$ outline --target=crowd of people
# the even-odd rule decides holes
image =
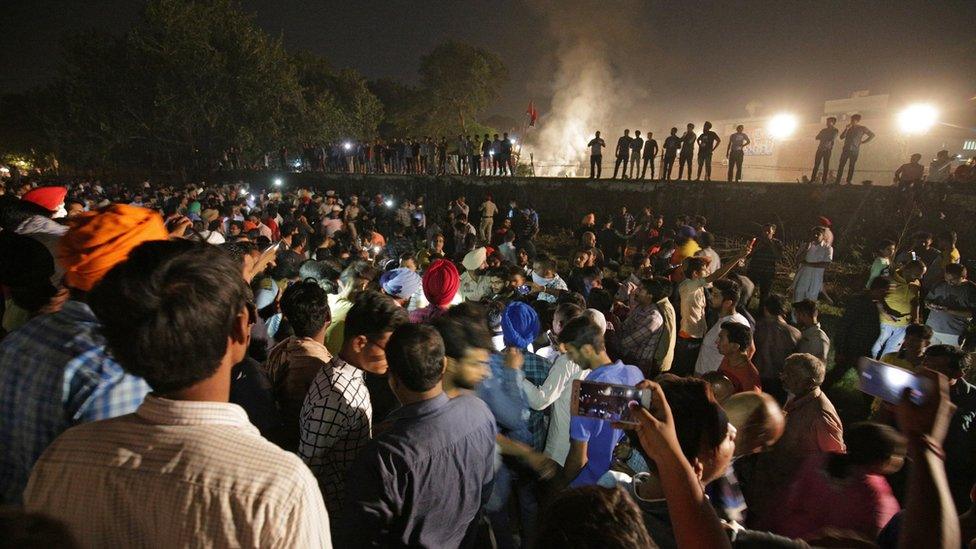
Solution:
[[[712,128],[712,122],[705,121],[701,134],[695,134],[695,125],[688,122],[685,132],[679,136],[677,127],[671,127],[669,136],[659,145],[650,131],[644,138],[637,129],[632,137],[628,128],[618,139],[613,151],[614,169],[612,178],[645,180],[650,171],[650,179],[654,180],[656,176],[663,181],[672,181],[674,162],[678,161],[677,180],[692,180],[693,164],[697,144],[697,170],[694,175],[695,181],[701,181],[704,172],[704,181],[711,181],[713,154],[720,149],[722,139]],[[823,184],[827,184],[830,172],[830,161],[838,135],[841,140],[841,152],[833,183],[839,185],[847,168],[846,184],[851,185],[861,146],[873,140],[876,134],[861,124],[861,115],[853,114],[844,130],[837,129],[837,117],[827,117],[824,128],[814,137],[817,144],[811,176],[802,178],[806,182],[817,182],[818,176]],[[894,172],[893,182],[903,188],[912,186],[923,181],[940,182],[950,181],[967,182],[976,181],[976,158],[953,168],[949,150],[941,150],[931,163],[928,175],[920,162],[922,155],[916,153]],[[728,161],[727,182],[741,182],[745,149],[753,142],[739,124],[727,140],[724,157]],[[599,179],[602,175],[603,151],[608,146],[598,130],[587,145],[590,153],[590,179]]]
[[[499,208],[487,192],[475,207],[463,196],[432,210],[421,196],[359,196],[309,189],[249,189],[242,185],[130,186],[80,182],[65,186],[21,186],[0,196],[0,286],[4,291],[0,360],[0,498],[0,536],[19,546],[97,546],[748,547],[961,547],[975,539],[976,389],[969,381],[976,287],[967,277],[951,226],[905,243],[880,242],[858,293],[847,300],[829,335],[819,323],[825,272],[834,260],[832,222],[822,216],[790,263],[773,223],[725,255],[703,216],[664,216],[649,209],[591,212],[575,228],[566,250],[542,248],[539,212],[513,200]],[[872,402],[871,416],[843,422],[828,394],[863,357],[877,358],[930,381],[922,401]],[[650,408],[630,404],[629,422],[617,423],[572,415],[573,386],[583,380],[650,390]]]
[[[280,147],[276,157],[271,153],[264,154],[260,165],[262,169],[298,170],[310,172],[371,174],[458,175],[514,176],[519,158],[515,140],[505,134],[458,135],[453,140],[441,135],[440,139],[429,137],[334,141],[323,143],[302,143],[298,149],[289,150],[287,146]],[[237,148],[233,147],[223,152],[219,166],[223,170],[245,170],[250,168]]]

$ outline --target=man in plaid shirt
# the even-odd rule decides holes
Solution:
[[[85,301],[88,292],[115,265],[125,260],[130,250],[145,241],[166,239],[168,234],[159,214],[139,207],[115,205],[99,211],[82,214],[62,238],[59,259],[65,272],[64,283],[70,293],[69,299],[58,312],[37,317],[5,338],[0,345],[0,441],[0,504],[19,504],[33,465],[50,443],[65,430],[77,424],[119,416],[136,411],[150,388],[141,378],[126,373],[107,351],[100,324]]]

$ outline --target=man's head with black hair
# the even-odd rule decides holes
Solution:
[[[365,261],[357,260],[350,263],[342,272],[340,276],[340,282],[344,290],[355,291],[362,290],[377,277],[379,273],[376,268]]]
[[[321,260],[308,260],[303,262],[299,269],[299,279],[303,281],[314,281],[328,294],[334,294],[338,293],[338,280],[340,275],[340,271],[336,269],[332,262]]]
[[[606,353],[603,331],[589,316],[583,315],[567,323],[563,326],[558,338],[560,343],[564,346],[567,356],[574,362],[584,368],[599,366],[601,359]]]
[[[444,341],[433,325],[407,323],[398,327],[389,338],[386,351],[389,365],[390,385],[400,402],[405,405],[430,398],[440,393],[443,374],[446,365]]]
[[[752,342],[753,333],[750,327],[736,322],[724,322],[721,327],[717,344],[719,352],[724,356],[730,356],[746,352]]]
[[[805,299],[792,305],[793,312],[798,324],[801,328],[806,328],[818,324],[818,307],[816,302],[809,299]]]
[[[771,317],[785,317],[788,311],[785,298],[783,296],[776,294],[770,294],[762,304],[764,312]]]
[[[340,357],[351,364],[372,373],[383,374],[387,369],[387,361],[384,351],[389,337],[397,327],[408,322],[408,314],[390,297],[377,291],[364,291],[355,296],[354,302],[344,321],[344,339]]]
[[[719,279],[714,282],[711,294],[710,293],[711,306],[729,314],[734,310],[738,302],[740,295],[740,286],[737,282],[726,279]]]
[[[645,526],[640,510],[625,489],[618,487],[585,486],[565,490],[557,495],[540,514],[537,538],[545,541],[545,545],[555,547],[599,547],[604,549],[657,548]]]
[[[242,276],[240,264],[230,255],[215,246],[183,240],[147,242],[133,249],[127,260],[113,268],[88,294],[89,304],[98,318],[112,354],[125,370],[146,380],[157,394],[172,395],[213,378],[222,370],[229,376],[230,368],[243,359],[249,341],[252,295]]]
[[[954,384],[960,379],[967,375],[972,365],[973,355],[953,345],[930,345],[926,350],[922,364],[923,368],[930,369],[947,376],[950,384]]]
[[[331,316],[326,292],[314,280],[295,282],[284,291],[280,304],[283,316],[288,322],[297,338],[311,338],[324,344],[325,330],[331,320]]]
[[[665,373],[657,378],[672,411],[678,442],[681,450],[703,485],[723,475],[731,462],[735,449],[736,428],[731,425],[725,412],[714,396],[707,381],[697,378],[684,378]],[[641,451],[639,444],[635,448]]]
[[[484,309],[478,305],[481,314],[452,314],[457,307],[451,309],[448,314],[433,321],[432,326],[438,331],[443,341],[447,362],[444,376],[446,388],[454,388],[472,390],[485,379],[490,376],[489,359],[492,346],[491,334],[487,326]]]

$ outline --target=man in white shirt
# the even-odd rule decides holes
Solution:
[[[722,324],[732,322],[749,326],[748,320],[734,309],[739,297],[739,286],[736,282],[724,279],[714,281],[710,297],[710,305],[715,309],[719,309],[719,319],[705,334],[695,367],[695,374],[700,376],[706,373],[718,370],[722,363],[723,355],[719,352],[717,344]]]
[[[328,516],[314,477],[297,456],[283,450],[261,437],[241,407],[229,403],[231,368],[244,358],[249,342],[249,327],[255,316],[249,288],[241,276],[240,264],[218,247],[187,241],[158,241],[143,244],[132,251],[127,261],[113,268],[88,295],[90,307],[103,324],[103,332],[117,362],[129,373],[144,378],[153,391],[135,413],[71,428],[55,440],[34,467],[24,498],[27,511],[44,513],[65,523],[83,547],[153,546],[158,547],[236,546],[331,547]]]
[[[520,383],[530,408],[540,411],[551,407],[550,418],[544,452],[560,465],[564,464],[569,451],[570,400],[572,391],[572,382],[577,379],[584,379],[589,370],[584,370],[558,350],[558,344],[540,350],[551,349],[546,355],[552,357],[553,364],[542,386],[537,386],[530,381],[523,378]],[[553,316],[552,332],[557,337],[565,324],[582,315],[584,311],[580,306],[572,303],[562,303],[556,309]]]

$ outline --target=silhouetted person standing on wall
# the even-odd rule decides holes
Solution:
[[[721,141],[717,133],[711,130],[712,126],[710,122],[706,121],[703,128],[703,133],[696,139],[699,147],[698,160],[698,167],[696,181],[701,180],[702,168],[705,167],[706,175],[706,181],[710,181],[712,154],[718,147]],[[690,167],[689,169],[689,178],[690,176]]]
[[[730,135],[726,156],[729,161],[727,180],[732,183],[733,177],[733,171],[735,171],[735,182],[741,181],[742,167],[744,156],[744,148],[752,143],[750,139],[743,131],[744,125],[737,125],[735,134]]]
[[[679,174],[678,179],[682,180],[685,166],[687,164],[688,178],[690,179],[692,171],[692,162],[694,150],[694,146],[696,142],[697,136],[694,131],[694,124],[688,123],[686,132],[681,139],[681,146],[680,153],[678,158],[679,162]]]
[[[846,180],[846,184],[851,185],[856,162],[858,158],[860,146],[872,140],[876,135],[866,127],[860,125],[861,115],[855,114],[851,116],[851,120],[840,136],[844,141],[839,165],[836,177],[835,184],[839,184],[844,170],[845,164],[849,161],[849,168]]]
[[[600,136],[600,131],[596,131],[595,136],[587,145],[590,149],[590,179],[600,179],[602,172],[602,148],[606,147],[605,141]]]
[[[639,130],[635,130],[635,134],[629,146],[630,152],[630,179],[637,179],[640,175],[640,166],[641,154],[644,143],[644,139],[640,137],[641,133]]]
[[[492,175],[502,175],[501,168],[502,144],[501,140],[498,134],[494,134],[490,152],[492,161]]]
[[[655,176],[655,168],[654,161],[657,155],[659,149],[657,141],[653,139],[653,133],[649,132],[644,145],[643,154],[643,166],[641,172],[640,178],[644,180],[648,166],[650,164],[651,178],[653,180]]]
[[[829,117],[826,121],[827,126],[820,131],[815,138],[819,142],[815,157],[815,161],[811,178],[811,182],[816,181],[818,170],[821,164],[823,165],[822,183],[826,185],[829,171],[829,163],[834,143],[839,131],[835,126],[837,121],[836,117]]]
[[[482,157],[481,175],[491,175],[491,168],[492,156],[491,151],[492,143],[489,134],[484,134],[484,135],[481,147]]]
[[[623,166],[622,178],[627,180],[627,169],[630,150],[630,144],[632,139],[629,135],[629,129],[624,129],[624,135],[619,138],[618,141],[615,152],[615,159],[616,157],[613,179],[617,178],[618,171],[622,162]]]
[[[661,174],[663,180],[670,181],[672,172],[673,164],[677,155],[677,151],[682,147],[682,139],[677,136],[677,127],[671,127],[670,134],[665,140],[663,144],[663,150]]]

